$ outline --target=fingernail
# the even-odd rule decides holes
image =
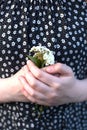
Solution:
[[[30,60],[29,61],[28,59],[27,64],[30,64]]]

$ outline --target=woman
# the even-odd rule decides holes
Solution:
[[[0,103],[0,129],[3,130],[58,130],[86,130],[87,128],[87,81],[86,76],[87,78],[87,4],[85,0],[69,0],[71,1],[63,0],[2,0],[0,2],[0,57]],[[51,50],[55,52],[55,64],[42,69],[37,68],[31,61],[27,61],[27,56],[32,46],[36,46],[38,45],[45,46]],[[43,109],[41,113],[40,109],[40,105],[43,105]]]

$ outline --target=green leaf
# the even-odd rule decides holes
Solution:
[[[44,60],[41,64],[41,68],[45,67],[45,62]]]
[[[28,56],[28,57],[37,67],[42,68],[42,64],[40,60],[36,57]]]

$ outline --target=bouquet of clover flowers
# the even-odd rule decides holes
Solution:
[[[35,53],[32,55],[34,56],[28,56],[30,60],[34,63],[35,63],[36,66],[40,68],[42,68],[46,66],[54,64],[54,57],[53,52],[49,50],[49,49],[44,46],[33,46],[30,51],[31,52]]]
[[[32,56],[30,55],[28,57],[37,67],[42,68],[46,66],[51,65],[55,63],[55,62],[54,58],[55,60],[53,52],[49,50],[49,49],[44,46],[33,46],[30,50],[30,54],[33,54]],[[36,109],[34,110],[38,110],[37,109],[41,112],[39,113],[40,115],[42,111],[43,113],[43,106],[42,105],[40,106],[36,104]]]

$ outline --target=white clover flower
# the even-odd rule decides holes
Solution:
[[[47,53],[43,54],[43,59],[45,60],[45,64],[46,66],[49,65],[54,64],[54,56],[52,52]]]
[[[39,60],[39,62],[41,65],[42,63],[42,66],[40,65],[42,67],[45,66],[47,66],[55,63],[54,59],[55,59],[52,51],[51,51],[47,48],[44,46],[33,46],[30,51],[31,52],[35,53],[34,54],[33,57],[37,59],[33,59],[33,61],[35,60]],[[36,62],[38,62],[38,61],[34,61]],[[40,62],[41,62],[41,63],[40,63]]]

